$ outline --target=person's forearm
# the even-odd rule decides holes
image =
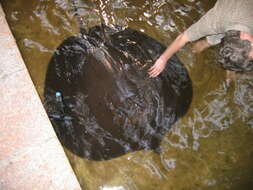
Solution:
[[[182,33],[172,42],[172,43],[165,51],[160,57],[162,59],[167,61],[170,57],[180,49],[188,42],[189,42],[189,40],[186,32]]]
[[[184,33],[180,34],[172,43],[164,52],[156,61],[153,66],[149,69],[149,73],[150,77],[155,77],[159,75],[164,69],[166,65],[169,58],[181,48],[189,41],[188,37],[185,31]]]

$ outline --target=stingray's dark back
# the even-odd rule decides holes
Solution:
[[[71,37],[67,39],[58,47],[49,64],[46,78],[45,91],[45,106],[48,114],[51,118],[52,123],[62,144],[71,151],[79,156],[89,159],[96,160],[105,160],[117,157],[126,153],[143,149],[158,150],[160,142],[165,133],[179,117],[185,114],[191,102],[192,96],[192,86],[187,71],[175,55],[170,59],[167,67],[161,75],[154,79],[148,77],[147,70],[165,49],[163,45],[145,34],[131,29],[119,30],[114,30],[108,27],[101,28],[99,25],[90,29],[88,35],[82,36]],[[62,108],[61,103],[57,102],[55,96],[56,91],[62,94],[64,109]]]

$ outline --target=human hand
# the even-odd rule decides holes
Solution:
[[[167,60],[164,59],[160,57],[160,58],[157,59],[155,63],[149,70],[149,72],[148,72],[150,77],[155,77],[159,75],[164,69],[167,63]]]

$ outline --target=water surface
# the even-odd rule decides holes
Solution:
[[[253,73],[238,73],[236,82],[227,91],[224,87],[225,71],[217,65],[216,56],[217,47],[211,48],[200,54],[196,55],[191,52],[191,43],[178,53],[178,55],[187,68],[193,83],[193,100],[191,106],[186,115],[177,122],[167,134],[162,142],[160,155],[149,151],[137,151],[112,160],[99,162],[82,159],[65,150],[73,168],[83,189],[92,190],[205,190],[253,190]],[[55,50],[64,39],[78,33],[79,29],[71,5],[71,1],[63,0],[34,0],[26,1],[2,0],[7,19],[13,32],[36,88],[43,102],[44,82],[48,63]],[[93,0],[85,1],[77,0],[78,12],[82,17],[87,27],[93,26],[101,23],[127,26],[146,33],[166,45],[170,44],[177,35],[199,19],[204,13],[214,5],[215,0],[140,0],[136,1],[124,0]]]

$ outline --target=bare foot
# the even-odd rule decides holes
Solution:
[[[206,49],[207,48],[211,46],[207,41],[206,39],[202,40],[201,40],[195,43],[192,48],[193,49],[193,53],[199,53]]]

